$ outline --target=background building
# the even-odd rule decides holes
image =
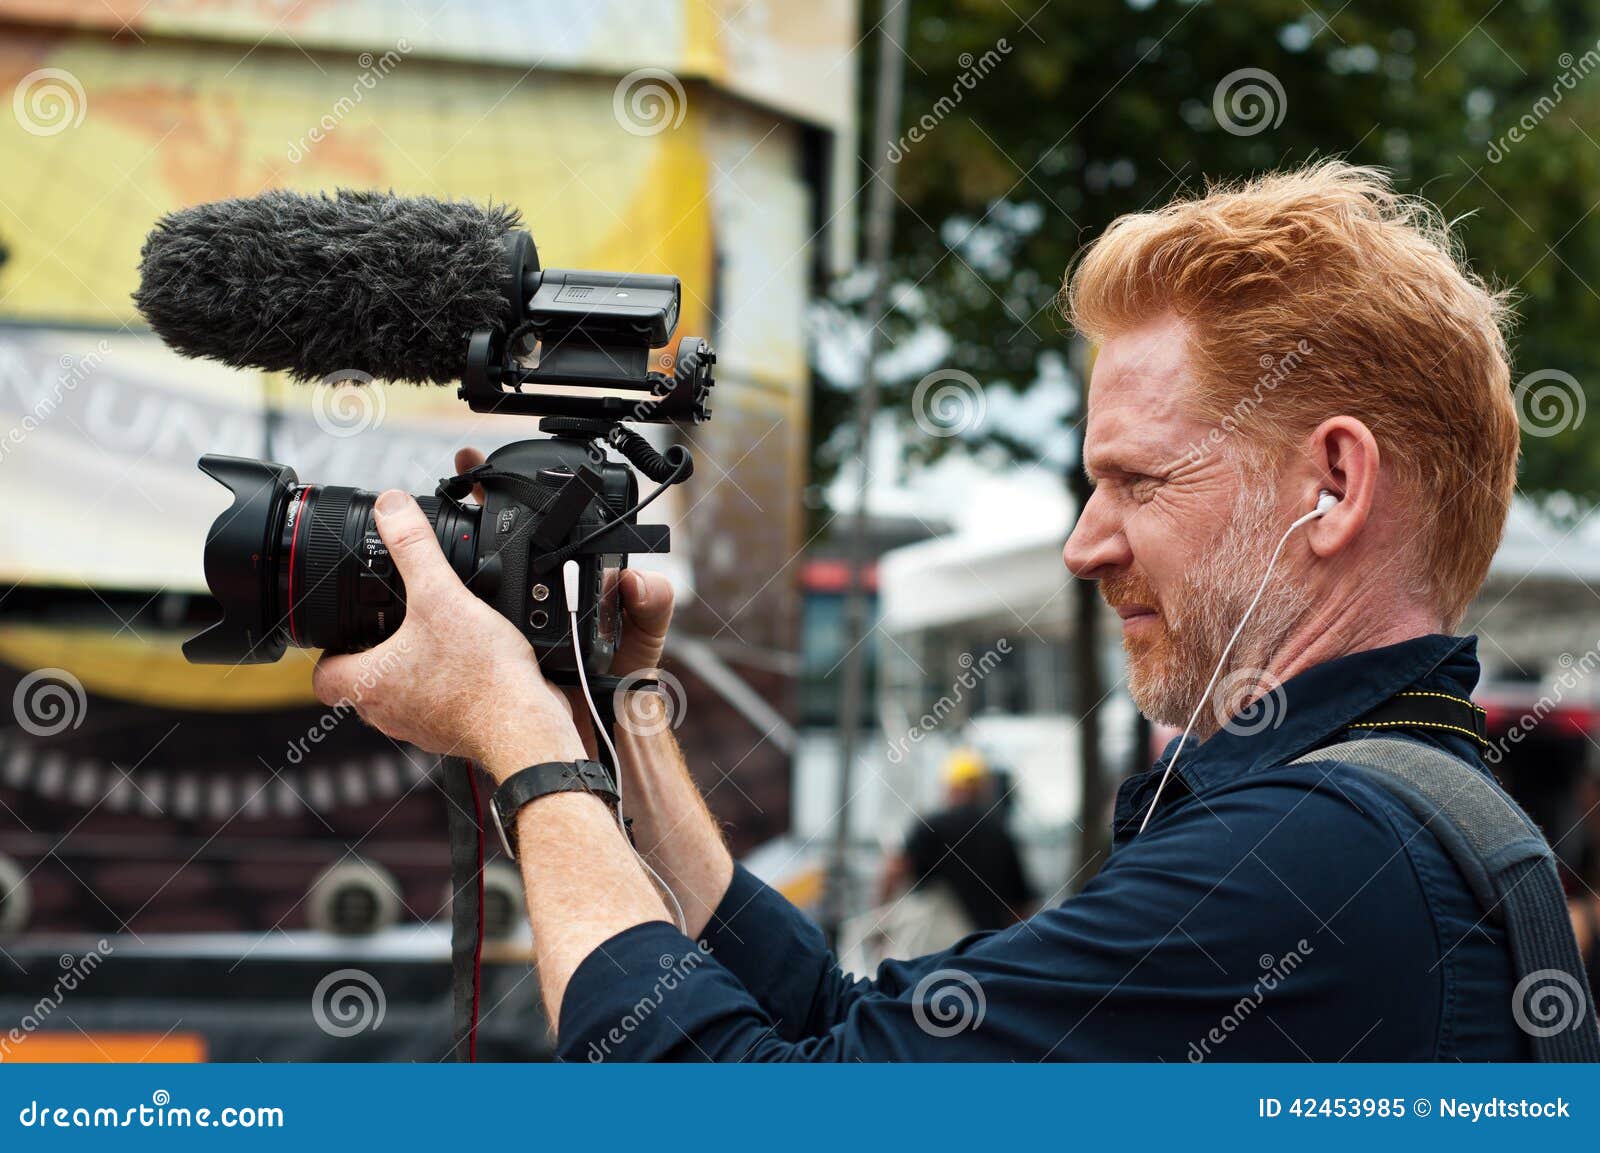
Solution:
[[[227,494],[194,468],[204,451],[263,457],[295,466],[302,480],[430,492],[461,444],[490,449],[533,432],[533,421],[470,414],[449,389],[333,389],[177,358],[142,328],[131,301],[143,236],[166,211],[271,188],[360,188],[511,204],[520,209],[546,266],[673,273],[685,286],[680,332],[707,336],[719,352],[713,422],[678,433],[696,454],[695,478],[652,508],[677,529],[672,557],[644,560],[671,573],[682,598],[670,668],[681,684],[689,756],[737,851],[746,852],[787,829],[794,652],[808,424],[807,300],[851,252],[856,12],[850,3],[565,2],[403,3],[331,0],[294,4],[0,0],[0,88],[15,97],[0,127],[0,420],[13,429],[0,460],[0,495],[10,512],[0,554],[0,692],[22,704],[0,716],[0,863],[8,881],[0,928],[44,953],[69,936],[112,937],[123,976],[96,981],[112,1018],[159,1034],[180,1017],[212,1056],[299,1055],[322,1038],[308,1009],[312,988],[336,961],[354,956],[417,964],[386,975],[391,1012],[442,1010],[448,888],[443,799],[432,783],[434,760],[318,706],[310,691],[310,656],[238,669],[185,664],[177,646],[206,614],[200,547]],[[252,1022],[277,1040],[228,1036],[231,1020],[185,1001],[210,995],[215,974],[244,963],[260,996],[293,1006]],[[532,1005],[525,959],[512,959],[512,1005]],[[398,1051],[395,1030],[369,1038],[371,1052],[419,1057],[427,1047]],[[504,902],[505,940],[526,939],[515,899]]]

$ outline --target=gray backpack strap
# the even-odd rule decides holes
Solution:
[[[1390,738],[1363,738],[1319,749],[1296,760],[1296,764],[1334,761],[1356,766],[1406,804],[1417,820],[1434,833],[1468,883],[1487,916],[1505,925],[1518,981],[1514,1009],[1518,1023],[1531,1037],[1535,1059],[1549,1062],[1600,1061],[1600,1030],[1552,851],[1534,822],[1487,776],[1440,749],[1414,741]]]

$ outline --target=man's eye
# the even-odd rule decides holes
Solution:
[[[1147,476],[1138,476],[1131,479],[1129,487],[1132,494],[1138,501],[1145,501],[1151,498],[1159,486],[1161,482],[1158,478]]]

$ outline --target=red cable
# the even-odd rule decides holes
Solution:
[[[477,781],[477,766],[469,761],[465,765],[474,805],[474,821],[477,837],[478,866],[476,879],[477,925],[473,966],[473,993],[469,1037],[469,1062],[476,1063],[476,1048],[481,996],[482,952],[484,937],[484,884],[483,877],[484,855],[484,836],[481,801]]]

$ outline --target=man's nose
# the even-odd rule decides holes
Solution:
[[[1095,490],[1082,510],[1063,550],[1063,560],[1069,571],[1080,579],[1097,580],[1131,564],[1131,554],[1120,525],[1106,507],[1106,503]]]

